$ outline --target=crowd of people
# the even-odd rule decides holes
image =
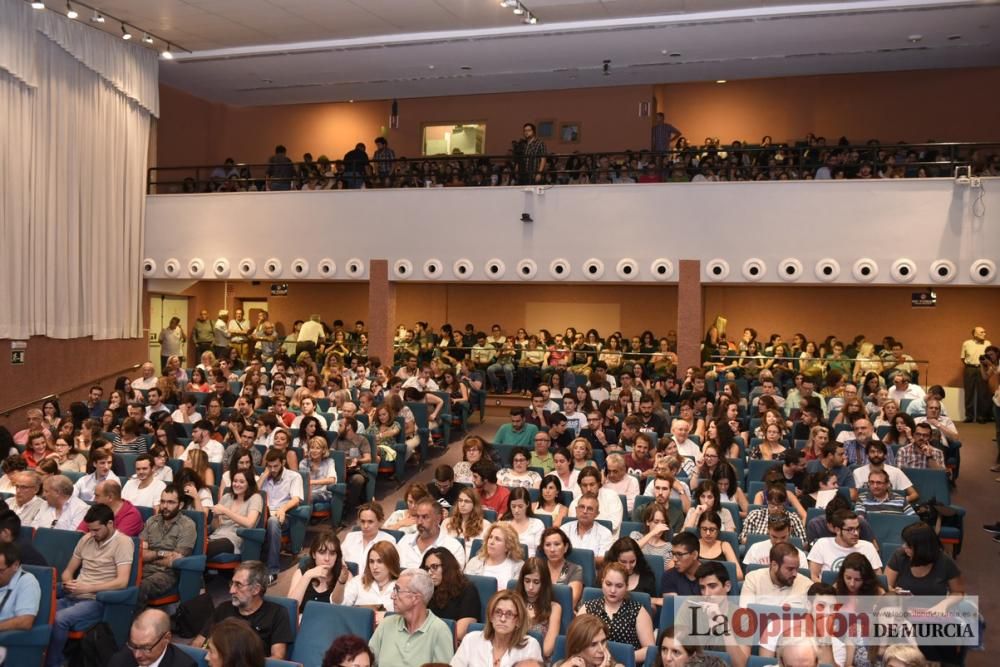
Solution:
[[[304,191],[373,188],[508,186],[530,184],[548,185],[634,183],[955,177],[955,166],[968,166],[971,176],[1000,176],[1000,152],[979,147],[957,147],[907,143],[883,144],[873,138],[858,146],[844,136],[833,142],[814,134],[782,143],[764,135],[758,143],[736,140],[724,145],[718,138],[708,137],[698,146],[660,118],[653,128],[650,149],[580,154],[553,154],[537,135],[535,124],[525,123],[523,137],[513,143],[505,156],[428,156],[416,158],[397,157],[385,137],[375,138],[375,151],[369,156],[367,145],[360,143],[340,159],[305,152],[298,163],[290,158],[286,147],[279,144],[266,166],[251,167],[227,157],[223,165],[206,171],[207,178],[186,177],[182,185],[183,192],[288,191]],[[165,186],[171,177],[168,169],[162,179]]]
[[[639,665],[652,649],[656,665],[711,664],[720,657],[687,644],[685,634],[659,618],[673,609],[670,596],[702,595],[721,609],[766,598],[808,608],[820,600],[907,592],[934,597],[942,614],[961,604],[965,591],[958,565],[942,546],[937,521],[924,521],[914,470],[931,469],[957,480],[959,432],[942,407],[943,389],[914,383],[914,365],[898,341],[869,342],[861,335],[846,345],[832,336],[819,345],[797,333],[787,345],[776,333],[761,347],[752,328],[730,343],[715,327],[706,335],[704,364],[678,373],[671,335],[600,336],[597,331],[506,335],[497,324],[490,331],[399,327],[397,366],[362,354],[363,321],[350,332],[311,316],[291,340],[272,345],[266,319],[251,328],[237,311],[238,331],[231,332],[227,312],[208,325],[212,340],[192,329],[202,362],[189,370],[177,354],[165,355],[159,375],[150,361],[136,378],[121,377],[106,401],[100,385],[64,412],[53,399],[28,412],[25,427],[12,434],[0,426],[5,507],[0,509],[0,559],[8,566],[45,564],[47,558],[19,537],[27,527],[85,531],[66,569],[46,664],[60,666],[69,632],[99,622],[103,608],[96,593],[124,588],[133,569],[133,536],[143,541],[139,609],[121,657],[171,655],[168,664],[186,664],[172,644],[166,614],[146,606],[178,584],[174,562],[192,554],[197,538],[190,512],[202,513],[209,527],[207,556],[242,553],[241,528],[265,528],[261,560],[245,560],[232,575],[229,598],[201,623],[192,645],[207,647],[210,665],[260,665],[264,656],[286,658],[291,636],[286,611],[263,597],[284,566],[281,542],[297,509],[319,501],[343,503],[345,520],[360,528],[339,538],[336,525],[320,526],[301,556],[291,553],[294,572],[288,594],[302,613],[309,601],[373,608],[378,622],[373,637],[336,637],[323,665],[483,664],[492,651],[494,665],[544,665],[563,636],[563,665],[614,665],[608,642],[627,647]],[[366,491],[371,470],[405,442],[407,456],[417,456],[416,403],[426,404],[429,429],[436,430],[446,396],[454,407],[484,388],[529,394],[530,407],[514,408],[491,439],[466,433],[460,463],[435,466],[433,482],[405,487],[405,506],[390,513]],[[951,664],[963,656],[957,647],[921,646],[898,660],[874,643],[785,645],[780,640],[757,649],[765,657],[806,651],[804,665],[922,664],[921,656]],[[31,627],[32,578],[0,569],[0,583],[16,589],[15,603],[0,607],[0,629]],[[715,647],[736,667],[746,665],[751,647],[721,638]],[[885,515],[913,518],[896,540],[875,535]],[[347,479],[339,479],[330,451],[344,452]],[[164,335],[187,338],[173,322]],[[348,485],[342,497],[332,493],[337,482]]]

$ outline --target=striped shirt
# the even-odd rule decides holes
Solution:
[[[860,516],[869,513],[890,513],[908,515],[915,515],[915,512],[904,496],[894,492],[890,492],[886,498],[880,500],[875,498],[869,491],[862,491],[859,495],[853,511]]]

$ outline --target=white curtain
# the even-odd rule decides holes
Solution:
[[[37,12],[20,0],[0,0],[0,165],[0,338],[24,338],[34,334],[64,339],[91,335],[97,339],[141,337],[141,280],[145,177],[151,117],[158,114],[157,54],[47,11]]]

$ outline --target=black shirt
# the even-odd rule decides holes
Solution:
[[[663,436],[666,430],[666,423],[664,418],[653,411],[648,420],[643,419],[642,414],[638,415],[643,422],[643,424],[639,431],[647,431],[651,429],[655,431],[658,438]]]
[[[474,618],[481,622],[481,603],[478,591],[474,585],[469,582],[458,596],[449,599],[448,603],[442,607],[429,606],[430,611],[440,618],[457,621],[462,618]]]
[[[663,594],[672,593],[683,596],[696,596],[701,594],[698,579],[691,580],[685,575],[680,573],[675,569],[670,569],[665,572],[663,576]]]
[[[455,484],[451,486],[447,493],[442,494],[437,485],[432,483],[428,485],[428,490],[433,498],[439,502],[445,509],[449,509],[456,504],[461,487]]]
[[[268,653],[274,644],[290,644],[294,638],[291,628],[288,612],[282,607],[276,604],[265,600],[259,608],[252,614],[245,616],[239,613],[235,606],[230,603],[225,603],[217,607],[202,632],[200,636],[209,637],[214,624],[231,617],[240,619],[248,623],[263,641]]]

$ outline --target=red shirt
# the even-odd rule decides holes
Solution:
[[[497,491],[488,499],[484,494],[481,498],[483,507],[495,511],[499,520],[508,510],[510,492],[508,488],[503,486],[497,486]]]
[[[144,523],[141,515],[137,508],[128,501],[123,499],[122,504],[114,518],[116,530],[131,537],[138,537],[144,527]],[[82,521],[77,529],[83,533],[88,531],[88,527],[85,521]]]

